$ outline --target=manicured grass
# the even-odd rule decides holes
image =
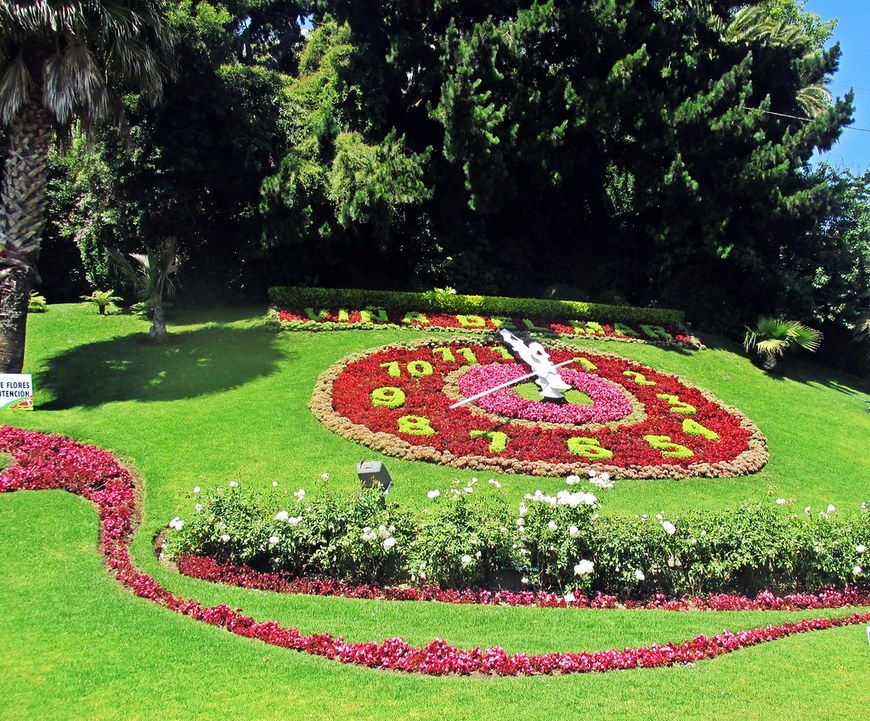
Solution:
[[[515,679],[431,678],[348,667],[242,639],[165,611],[122,590],[103,570],[94,542],[96,515],[89,503],[61,492],[16,493],[1,499],[0,532],[7,541],[0,569],[0,689],[0,718],[15,721],[22,718],[57,719],[360,719],[493,718],[551,719],[564,717],[629,719],[723,719],[746,718],[865,719],[867,690],[870,678],[864,629],[852,627],[796,637],[687,667],[581,676]],[[581,613],[590,629],[600,616]]]
[[[350,668],[239,638],[165,611],[122,590],[102,569],[96,546],[96,515],[87,502],[57,491],[0,495],[0,532],[7,543],[0,562],[0,718],[395,718],[561,717],[567,714],[597,718],[865,718],[870,666],[864,628],[854,627],[799,636],[686,668],[555,678],[507,679],[435,679]],[[244,487],[292,492],[350,491],[358,485],[355,462],[380,456],[326,431],[305,407],[318,373],[348,353],[419,335],[401,331],[268,334],[261,329],[262,308],[184,313],[174,320],[175,342],[163,348],[142,344],[146,323],[130,316],[98,316],[94,309],[72,304],[30,319],[26,371],[34,373],[37,411],[7,417],[20,426],[62,433],[114,451],[144,479],[144,520],[133,549],[136,562],[166,586],[209,603],[227,602],[261,619],[273,618],[306,632],[330,631],[352,640],[377,640],[398,635],[416,644],[440,637],[461,646],[501,645],[510,651],[586,650],[683,640],[693,635],[751,627],[812,614],[636,613],[490,608],[284,596],[221,587],[180,577],[159,566],[150,547],[153,536],[171,517],[191,512],[192,488],[238,480]],[[680,375],[748,414],[768,437],[772,460],[762,472],[748,478],[621,482],[601,495],[607,512],[633,513],[731,507],[743,500],[784,497],[818,508],[831,503],[850,513],[868,496],[870,416],[866,411],[868,385],[792,358],[786,379],[769,379],[727,344],[705,351],[669,350],[635,344],[601,343],[592,345]],[[426,491],[473,473],[386,458],[396,484],[390,498],[418,507],[427,503]],[[565,486],[563,480],[487,474],[499,478],[512,501],[537,488],[550,492]]]

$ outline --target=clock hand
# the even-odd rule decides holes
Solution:
[[[470,397],[466,398],[451,405],[449,408],[453,409],[472,402],[489,394],[496,391],[515,384],[523,380],[537,376],[537,373],[533,372],[507,382],[498,385],[494,387]],[[554,367],[559,367],[567,365],[575,361],[571,359],[554,365]]]
[[[540,395],[544,398],[554,400],[564,399],[564,392],[572,387],[560,377],[556,368],[542,344],[537,341],[527,344],[522,339],[505,329],[500,329],[499,333],[505,342],[512,347],[522,360],[526,362],[538,378],[536,382],[540,388]]]

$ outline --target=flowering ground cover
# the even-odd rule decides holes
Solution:
[[[689,476],[724,477],[759,471],[768,458],[762,433],[745,415],[675,377],[619,357],[550,344],[549,351],[553,364],[572,364],[562,370],[563,378],[590,399],[590,404],[563,404],[527,399],[505,384],[529,373],[525,364],[515,361],[503,346],[477,343],[467,339],[427,339],[372,349],[345,359],[321,374],[309,407],[327,427],[341,435],[392,456],[454,466],[562,477],[594,468],[625,478],[681,478]],[[457,408],[455,404],[495,388],[501,389]]]
[[[816,593],[799,593],[777,596],[767,590],[753,597],[721,593],[679,598],[669,598],[661,594],[642,600],[621,601],[614,595],[563,594],[546,592],[463,589],[443,589],[437,586],[401,586],[355,585],[328,579],[294,577],[284,572],[262,572],[245,565],[219,563],[209,556],[181,555],[174,560],[179,572],[194,578],[248,588],[286,593],[359,598],[382,601],[430,601],[442,603],[495,605],[579,609],[638,609],[682,612],[695,611],[744,611],[795,610],[870,606],[870,591],[854,588],[822,590]]]
[[[161,609],[117,587],[100,568],[93,512],[64,493],[0,494],[0,526],[5,540],[0,562],[0,718],[278,718],[292,712],[312,718],[424,718],[436,711],[452,718],[554,718],[570,712],[594,718],[817,718],[821,708],[842,719],[862,719],[866,712],[863,696],[870,681],[865,628],[853,626],[800,635],[699,664],[626,673],[534,678],[485,679],[378,673],[250,641]],[[305,407],[318,374],[353,351],[409,338],[410,330],[270,335],[259,332],[261,309],[180,313],[175,319],[176,342],[162,349],[137,344],[148,325],[127,315],[101,319],[74,306],[56,307],[29,322],[27,372],[34,372],[36,412],[9,420],[17,425],[69,435],[112,450],[146,479],[143,525],[127,547],[137,567],[175,595],[244,610],[259,620],[274,619],[307,635],[325,631],[361,642],[399,635],[422,647],[437,634],[461,649],[502,643],[510,654],[532,647],[535,654],[643,646],[797,620],[780,612],[696,613],[573,610],[566,626],[563,610],[441,604],[413,604],[269,594],[186,579],[159,567],[150,541],[159,528],[191,504],[191,487],[235,480],[265,493],[275,480],[291,500],[295,489],[349,491],[358,486],[355,469],[360,447],[325,430]],[[794,375],[776,381],[756,372],[734,347],[705,338],[712,350],[677,352],[642,344],[620,345],[620,356],[679,375],[747,413],[763,431],[772,454],[759,474],[728,479],[624,480],[606,493],[606,507],[616,512],[676,514],[690,508],[729,508],[745,500],[782,497],[801,514],[806,506],[852,513],[866,498],[867,387],[856,380],[794,359]],[[433,488],[445,488],[461,471],[385,458],[396,483],[389,497],[412,508]],[[553,494],[556,480],[493,473],[513,502],[537,488]],[[594,339],[577,344],[595,351]]]
[[[100,548],[110,569],[122,584],[138,595],[173,611],[245,637],[338,661],[378,668],[438,675],[463,674],[531,675],[600,672],[638,668],[650,668],[694,662],[801,633],[870,622],[870,610],[837,617],[817,617],[734,633],[726,631],[710,637],[699,635],[686,641],[633,649],[542,654],[508,653],[500,647],[459,649],[437,638],[419,649],[398,638],[354,644],[326,633],[306,635],[271,621],[261,622],[225,605],[205,607],[195,599],[178,597],[133,565],[128,549],[136,506],[136,491],[132,476],[106,452],[59,437],[5,426],[0,427],[0,451],[9,455],[14,463],[0,474],[0,492],[63,488],[96,504],[100,520]]]
[[[370,329],[385,327],[432,331],[459,331],[491,334],[501,328],[568,337],[594,338],[598,340],[607,340],[703,348],[703,344],[682,326],[664,326],[640,323],[632,325],[615,322],[610,323],[587,320],[557,320],[517,316],[499,317],[476,314],[458,314],[410,311],[404,312],[375,308],[349,310],[348,309],[309,308],[272,308],[268,313],[267,324],[277,330],[321,330]]]

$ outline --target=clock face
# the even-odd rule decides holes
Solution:
[[[569,361],[558,372],[572,388],[560,403],[541,399],[533,378],[522,379],[530,370],[503,346],[470,339],[443,338],[388,345],[345,358],[320,376],[310,406],[315,415],[334,432],[388,455],[411,460],[425,460],[455,467],[551,476],[569,475],[593,468],[624,478],[649,478],[740,475],[758,470],[768,460],[764,439],[757,427],[745,415],[675,377],[617,356],[573,348],[554,342],[546,347],[554,365]],[[482,393],[482,397],[454,408],[450,406]],[[484,392],[514,381],[498,391]]]

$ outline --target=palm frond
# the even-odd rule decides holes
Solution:
[[[165,294],[171,298],[176,289],[172,278],[180,269],[180,262],[177,252],[177,244],[174,236],[163,239],[155,248],[148,248],[145,253],[128,253],[129,258],[135,262],[136,267],[121,253],[115,249],[108,250],[112,259],[122,273],[132,280],[138,297],[142,300],[152,302]]]
[[[796,96],[796,102],[803,112],[810,117],[816,117],[830,107],[832,96],[831,92],[821,84],[813,84],[799,90]]]
[[[748,6],[739,9],[727,27],[725,33],[725,40],[734,43],[749,43],[758,41],[768,36],[773,32],[775,24],[770,17],[758,6]]]
[[[95,119],[105,117],[108,106],[108,95],[106,81],[98,62],[93,53],[83,42],[73,42],[68,45],[64,55],[64,73],[68,83],[74,90],[77,102],[80,106],[88,108]]]
[[[19,113],[28,99],[33,82],[23,58],[20,54],[17,59],[8,65],[0,80],[0,124],[10,124]]]
[[[753,351],[766,358],[773,358],[783,355],[787,350],[797,347],[813,352],[818,349],[823,337],[821,332],[796,321],[765,316],[759,318],[754,328],[748,328],[744,340],[744,348],[747,353]]]
[[[35,84],[38,102],[54,116],[57,125],[63,130],[80,118],[85,134],[90,134],[102,122],[113,119],[113,95],[119,95],[127,88],[141,92],[154,104],[161,96],[165,77],[172,74],[174,37],[164,12],[164,0],[0,0],[0,121],[11,124],[27,99],[30,86]],[[27,68],[35,68],[37,63],[42,66],[32,79],[25,75]]]
[[[782,356],[789,346],[789,342],[785,340],[776,338],[771,338],[758,341],[755,345],[755,348],[758,353],[763,356]]]
[[[44,106],[51,109],[61,126],[65,126],[72,122],[75,106],[75,95],[66,75],[65,60],[62,52],[56,52],[47,59],[43,66],[43,94],[42,101]]]
[[[814,353],[819,347],[823,338],[822,332],[804,325],[797,321],[789,321],[788,337],[791,343],[801,348]]]

